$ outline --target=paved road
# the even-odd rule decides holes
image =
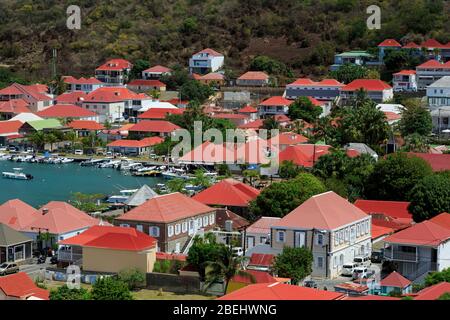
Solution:
[[[42,264],[38,264],[34,263],[35,264],[29,264],[21,265],[19,266],[19,270],[26,273],[32,278],[34,278],[45,273],[46,268],[52,265],[50,263],[50,258],[47,258],[47,259],[46,263]]]

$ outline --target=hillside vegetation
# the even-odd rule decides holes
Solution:
[[[240,72],[247,69],[252,58],[257,55],[265,55],[283,62],[296,75],[324,74],[328,65],[332,63],[334,52],[349,49],[364,49],[373,48],[384,38],[421,41],[425,37],[433,37],[445,43],[450,41],[450,1],[418,0],[376,1],[342,0],[225,0],[153,0],[141,1],[119,0],[100,1],[88,0],[69,1],[55,0],[1,0],[0,5],[0,64],[11,65],[13,70],[28,79],[43,79],[49,76],[52,48],[58,48],[58,70],[59,74],[86,75],[92,74],[95,67],[108,58],[120,56],[135,62],[138,58],[148,60],[151,64],[186,65],[189,55],[207,46],[226,54],[226,67],[234,72]],[[70,30],[66,28],[66,6],[75,3],[82,8],[82,30]],[[382,30],[368,30],[366,26],[366,7],[377,3],[382,9]]]

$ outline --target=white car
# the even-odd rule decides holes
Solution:
[[[356,268],[355,268],[352,276],[352,280],[361,279],[366,279],[373,275],[375,271],[371,270],[370,270],[366,267],[358,267]]]
[[[0,151],[6,151],[9,149],[5,146],[0,146]]]
[[[358,267],[357,263],[348,263],[343,265],[341,275],[346,276],[353,276],[354,270]]]
[[[237,256],[243,256],[243,249],[240,247],[234,247],[233,249],[232,247],[233,254],[235,254]]]
[[[83,150],[78,150],[80,149],[74,151],[75,156],[76,155],[83,155]]]
[[[370,266],[371,264],[371,262],[370,257],[366,256],[357,256],[354,258],[354,262],[360,266]]]

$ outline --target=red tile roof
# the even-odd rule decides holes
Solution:
[[[167,223],[207,213],[214,211],[214,209],[204,204],[182,194],[177,192],[169,194],[157,196],[149,200],[140,206],[135,208],[120,216],[115,220],[120,220],[143,221]]]
[[[450,214],[446,212],[444,212],[430,219],[428,220],[445,228],[450,228]]]
[[[404,46],[403,47],[403,48],[408,49],[420,49],[421,47],[417,44],[414,42],[410,42],[408,43]]]
[[[441,43],[434,39],[429,39],[421,43],[421,47],[432,49],[433,48],[442,48],[446,46],[442,44]]]
[[[87,78],[82,77],[78,79],[75,78],[71,76],[66,76],[68,77],[64,77],[64,82],[70,84],[103,84],[102,82],[97,79],[93,77]]]
[[[264,284],[252,284],[219,298],[218,300],[337,300],[341,299],[345,296],[341,293],[310,288],[293,285],[290,285],[276,282],[271,284],[268,283]]]
[[[420,153],[408,153],[409,156],[415,156],[421,158],[427,162],[435,172],[442,171],[450,170],[450,154],[440,154]]]
[[[274,227],[288,227],[292,228],[297,227],[308,228],[306,229],[317,228],[327,230],[332,230],[345,225],[367,218],[367,214],[343,198],[331,191],[313,196],[306,201],[276,223]]]
[[[12,99],[8,101],[0,101],[0,113],[11,113],[15,114],[26,113],[31,113],[28,102],[22,99]]]
[[[86,109],[75,105],[66,104],[59,104],[57,105],[51,106],[43,110],[36,113],[39,116],[43,118],[82,118],[95,117],[98,115],[94,112]]]
[[[284,161],[291,161],[295,164],[299,166],[308,167],[313,167],[314,163],[323,155],[328,154],[330,151],[331,146],[327,145],[302,144],[298,144],[289,146],[278,154],[280,164]],[[347,149],[346,152],[347,156],[351,157],[355,157],[359,155],[357,151],[353,149]]]
[[[283,132],[278,135],[274,137],[273,137],[269,140],[271,144],[278,145],[276,144],[283,145],[295,145],[299,144],[306,143],[308,142],[308,138],[300,134],[299,134],[292,132]]]
[[[159,87],[166,87],[166,84],[158,80],[151,80],[139,79],[135,79],[128,83],[127,86],[140,86]]]
[[[423,221],[412,226],[406,229],[400,231],[384,239],[385,242],[403,244],[419,245],[428,246],[436,246],[445,241],[450,239],[450,226],[446,227],[438,224],[431,221]]]
[[[61,104],[75,104],[75,103],[83,101],[87,96],[87,94],[81,91],[75,91],[68,93],[64,93],[56,97],[56,103]]]
[[[194,54],[195,55],[201,54],[202,53],[206,53],[212,56],[222,56],[224,55],[210,48],[205,48],[207,49],[204,49]]]
[[[243,275],[239,275],[239,274],[232,277],[231,281],[237,283],[249,284],[258,283],[274,283],[278,281],[272,276],[268,273],[263,271],[249,270],[245,270],[245,274],[246,273],[250,275],[254,277],[253,278],[252,280],[251,277]],[[254,280],[254,282],[251,281]]]
[[[275,120],[281,124],[284,123],[289,122],[292,120],[289,117],[283,114],[278,114],[273,116]]]
[[[15,133],[17,133],[20,127],[23,125],[21,121],[13,120],[15,121],[0,121],[0,135],[10,134]]]
[[[175,260],[183,262],[187,260],[187,255],[182,254],[178,254],[161,252],[157,252],[156,255],[156,259],[159,260]]]
[[[171,69],[160,65],[156,65],[156,66],[151,67],[145,70],[144,71],[144,72],[153,73],[168,73],[172,71]]]
[[[447,62],[443,64],[436,60],[429,60],[424,63],[416,67],[416,69],[450,69],[450,63],[448,62]]]
[[[242,229],[250,224],[246,219],[229,210],[225,208],[216,208],[216,225],[223,229],[227,228],[226,227],[226,221],[231,221],[232,223],[232,227],[234,230],[238,230]]]
[[[236,206],[243,207],[247,207],[250,201],[254,200],[259,195],[260,191],[250,186],[236,180],[229,178],[221,181],[193,196],[193,199],[208,205]]]
[[[168,121],[158,120],[145,120],[139,122],[130,128],[129,127],[129,131],[140,132],[145,132],[166,133],[170,133],[176,130],[182,128]]]
[[[211,117],[217,119],[247,119],[248,117],[247,115],[230,113],[216,113],[211,116]]]
[[[401,274],[395,271],[391,273],[386,277],[380,281],[380,285],[383,286],[388,287],[405,288],[411,285],[411,281],[402,276]]]
[[[163,138],[159,137],[150,137],[140,140],[130,140],[122,139],[116,140],[112,142],[107,145],[109,147],[123,147],[140,148],[149,147],[163,142],[164,140]]]
[[[53,99],[45,94],[48,90],[48,86],[39,84],[31,85],[23,85],[14,83],[6,88],[0,90],[0,95],[24,95],[23,99],[24,98],[27,102],[29,97],[30,97],[37,101],[49,101]]]
[[[105,63],[97,68],[95,69],[98,70],[103,70],[107,71],[109,70],[113,71],[126,69],[130,69],[132,68],[132,64],[128,61],[124,59],[113,59],[109,60]]]
[[[153,237],[148,236],[148,235],[133,228],[126,227],[106,226],[93,226],[79,235],[61,241],[60,244],[71,245],[78,245],[84,247],[89,247],[115,250],[134,251],[141,251],[153,248],[156,246],[157,242]]]
[[[398,72],[393,74],[394,75],[412,75],[416,74],[416,71],[414,70],[402,70]]]
[[[401,44],[394,39],[386,39],[377,46],[380,47],[402,47]]]
[[[87,120],[74,120],[68,124],[68,126],[75,130],[90,130],[92,131],[103,130],[105,129],[104,126],[99,123],[95,121]]]
[[[225,76],[223,74],[219,73],[218,73],[213,72],[209,73],[200,77],[199,80],[202,80],[221,81],[225,79]]]
[[[252,233],[269,234],[272,226],[280,220],[282,218],[276,217],[265,217],[263,216],[256,221],[246,229],[247,233]]]
[[[267,80],[269,79],[269,75],[264,72],[258,71],[248,71],[239,77],[238,80],[263,80],[261,81]]]
[[[279,96],[273,96],[263,101],[258,105],[261,106],[288,106],[294,102],[294,101],[283,98],[285,97]]]
[[[39,212],[34,208],[22,201],[18,199],[14,199],[8,201],[4,203],[0,206],[0,223],[5,224],[14,229],[20,231],[22,230],[39,216]]]
[[[45,300],[49,300],[49,291],[38,287],[36,285],[30,277],[24,272],[18,272],[18,273],[0,277],[0,291],[3,291],[6,296],[15,298],[24,299],[33,296]]]
[[[412,219],[412,215],[408,209],[410,202],[394,201],[370,200],[365,200],[359,199],[355,201],[354,205],[362,210],[368,214],[381,213],[394,218],[401,218]]]
[[[129,89],[121,87],[101,87],[91,92],[85,97],[84,102],[105,102],[107,103],[112,102],[116,102],[128,100],[141,100],[142,96],[137,94]]]
[[[353,91],[363,89],[367,91],[381,91],[389,89],[392,89],[392,87],[384,81],[376,79],[356,79],[347,85],[341,88],[342,91]]]
[[[271,254],[265,254],[253,253],[250,258],[249,262],[249,266],[264,267],[271,267],[274,261],[275,255]]]
[[[324,79],[318,82],[312,80],[308,78],[300,78],[293,82],[288,85],[289,86],[303,86],[307,87],[311,86],[324,87],[331,87],[329,86],[336,87],[341,87],[345,85],[334,79]]]
[[[450,283],[448,282],[443,282],[436,284],[421,290],[419,292],[414,295],[414,300],[436,300],[441,296],[446,293],[450,293]]]
[[[258,111],[257,109],[249,105],[246,105],[246,106],[238,110],[239,113],[257,113]]]
[[[37,232],[37,228],[48,229],[49,234],[61,234],[90,227],[95,225],[99,225],[100,221],[94,218],[65,202],[56,201],[52,201],[43,206],[39,211],[38,217],[35,219],[22,230],[26,231]],[[44,214],[45,208],[49,211]]]
[[[383,113],[385,114],[387,122],[388,121],[392,121],[399,120],[403,117],[402,116],[401,114],[398,114],[394,112],[388,111],[384,111]]]
[[[183,109],[173,108],[151,108],[137,117],[140,119],[165,119],[166,115],[171,114],[184,114],[182,113],[186,110]]]
[[[263,127],[263,121],[262,119],[258,119],[253,121],[252,121],[242,125],[238,126],[239,129],[259,129]]]
[[[372,222],[371,230],[371,234],[372,240],[376,239],[380,237],[389,235],[395,232],[395,230],[391,228],[380,226],[377,225]]]

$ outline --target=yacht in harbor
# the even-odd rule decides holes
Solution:
[[[33,179],[33,176],[29,174],[26,174],[21,171],[24,169],[20,168],[13,168],[13,172],[2,172],[3,179],[4,178],[22,180],[29,180]]]
[[[120,191],[120,195],[112,195],[105,201],[112,204],[122,204],[126,202],[134,193],[138,191],[138,189],[131,189],[127,190],[122,190]]]

